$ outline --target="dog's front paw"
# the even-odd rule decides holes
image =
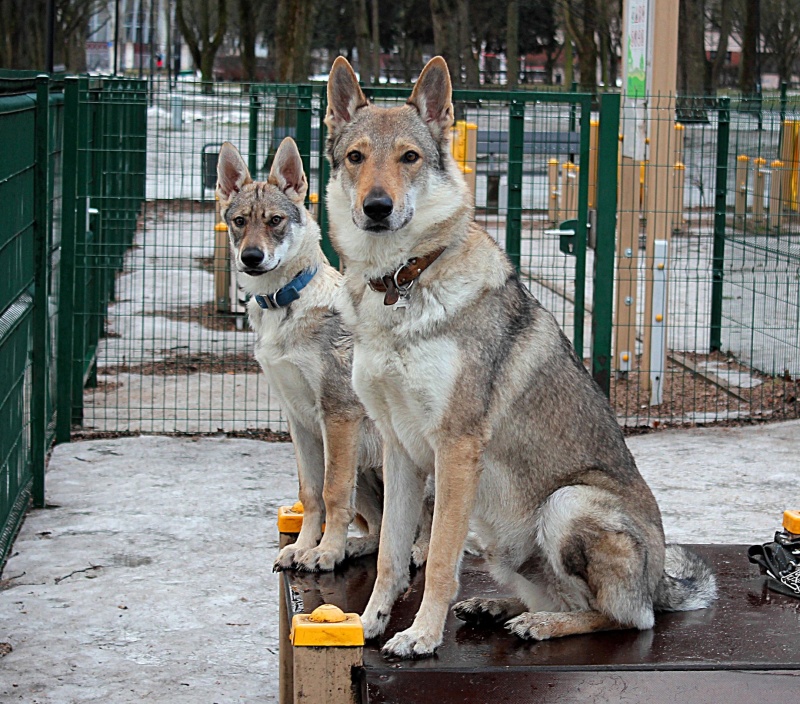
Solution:
[[[332,571],[338,563],[342,561],[344,557],[344,550],[339,551],[326,549],[320,546],[318,546],[304,551],[300,554],[296,555],[294,559],[294,567],[299,570],[311,572],[319,572]]]
[[[505,627],[509,632],[523,639],[528,640],[542,641],[549,639],[553,636],[553,624],[551,620],[537,613],[526,612],[506,622]]]
[[[298,547],[295,543],[284,547],[279,553],[273,565],[273,571],[277,572],[294,568],[297,560],[306,552],[307,548]]]
[[[361,619],[365,639],[369,640],[378,637],[383,634],[388,624],[389,618],[389,614],[379,610],[373,614],[366,610]]]
[[[442,638],[426,632],[418,631],[414,626],[395,635],[380,649],[383,656],[389,658],[395,657],[404,659],[430,657],[442,642]]]

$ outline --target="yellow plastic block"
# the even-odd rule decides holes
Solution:
[[[293,617],[290,639],[293,646],[298,647],[343,647],[364,646],[363,626],[357,613],[345,613],[334,605],[326,604],[319,607],[310,614],[298,614]]]
[[[800,534],[800,510],[785,510],[783,516],[783,526],[786,531],[795,534]]]
[[[219,222],[214,226],[214,230],[217,231],[227,231],[228,229],[227,225],[223,222]]]
[[[292,507],[279,507],[278,512],[278,529],[280,533],[299,533],[302,527],[303,521],[303,507],[300,502],[296,502]]]

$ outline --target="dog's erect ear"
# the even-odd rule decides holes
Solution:
[[[353,119],[357,110],[369,104],[359,85],[357,77],[349,63],[344,57],[338,56],[333,64],[329,76],[327,88],[328,107],[325,122],[329,129],[334,131]]]
[[[276,186],[288,196],[294,203],[303,204],[308,188],[308,183],[304,171],[301,157],[295,141],[290,137],[285,137],[276,152],[268,179],[268,183]]]
[[[223,207],[229,201],[235,193],[240,191],[243,186],[252,182],[247,166],[236,147],[225,141],[220,150],[217,166],[217,194]]]
[[[407,103],[417,108],[422,118],[428,125],[434,137],[438,139],[453,125],[452,87],[448,68],[444,59],[440,56],[436,56],[429,61],[421,73]]]

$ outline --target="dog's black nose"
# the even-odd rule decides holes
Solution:
[[[247,247],[241,253],[241,260],[244,265],[250,269],[254,269],[260,266],[264,259],[264,255],[262,251],[255,247]]]
[[[378,221],[385,219],[393,212],[393,202],[389,195],[381,189],[375,189],[368,194],[364,200],[363,205],[364,213],[373,220]]]

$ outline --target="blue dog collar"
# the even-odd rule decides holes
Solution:
[[[307,286],[316,274],[317,268],[304,270],[297,275],[286,285],[274,293],[265,295],[259,294],[254,296],[256,303],[263,309],[267,310],[285,307],[300,297],[300,291]]]

